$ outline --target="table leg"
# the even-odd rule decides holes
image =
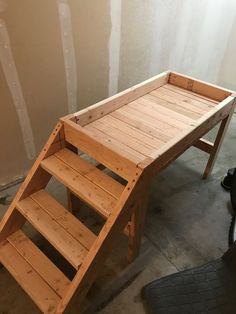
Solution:
[[[213,148],[211,152],[203,175],[203,179],[206,179],[210,174],[213,168],[217,158],[219,152],[225,135],[228,128],[229,123],[231,119],[232,115],[234,111],[232,110],[230,114],[225,118],[221,121],[220,127],[217,134],[213,147]]]
[[[77,213],[75,212],[77,211],[81,208],[82,204],[83,204],[81,200],[77,197],[67,188],[67,194],[68,206],[68,210],[73,214]]]
[[[142,195],[137,199],[137,205],[133,213],[132,213],[130,225],[129,230],[129,234],[128,251],[127,258],[130,263],[134,261],[134,259],[138,256],[140,248],[143,233],[144,229],[145,219],[148,206],[149,194],[149,189],[150,185],[146,185],[142,191]]]

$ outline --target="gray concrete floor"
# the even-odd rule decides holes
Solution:
[[[127,239],[123,235],[105,264],[103,271],[96,280],[85,301],[82,309],[86,314],[98,312],[102,314],[109,314],[132,313],[141,314],[146,313],[140,294],[141,288],[146,284],[155,279],[172,273],[199,265],[222,255],[227,249],[228,233],[231,217],[229,199],[229,194],[220,187],[220,180],[228,168],[236,166],[236,117],[235,113],[212,175],[207,181],[200,180],[207,158],[206,154],[194,148],[190,149],[155,178],[152,185],[151,193],[142,246],[141,253],[135,262],[130,265],[126,263]],[[18,314],[23,313],[35,314],[40,312],[3,267],[0,271],[0,313]],[[50,255],[51,249],[27,224],[25,229],[28,233],[42,249]],[[50,184],[50,190],[61,202],[65,202],[65,191],[55,181]],[[82,212],[82,219],[95,227],[100,224],[94,217],[86,215]],[[9,194],[9,202],[19,187],[16,186],[0,193],[0,195]],[[78,313],[78,310],[75,297],[66,313]],[[65,262],[54,257],[60,265],[70,276],[70,270],[67,265],[61,265]],[[0,205],[0,217],[4,214],[8,205]],[[214,129],[208,137],[213,138],[216,131]]]

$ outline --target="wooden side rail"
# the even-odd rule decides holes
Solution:
[[[183,75],[175,72],[171,72],[169,76],[169,83],[183,88],[196,93],[200,94],[204,96],[209,97],[218,101],[222,101],[227,97],[233,94],[233,91],[228,90],[220,87],[220,88],[212,84],[206,83],[200,80],[194,79],[188,76]]]
[[[209,154],[211,154],[212,151],[214,146],[214,143],[211,142],[203,138],[199,139],[198,139],[196,143],[195,142],[193,146]]]
[[[73,114],[66,116],[63,120],[69,120],[71,119],[81,126],[83,126],[91,122],[96,120],[109,113],[138,98],[167,83],[169,76],[169,72],[164,72],[130,88],[111,97],[97,103],[85,109]]]
[[[112,147],[112,143],[109,145],[107,142],[106,145],[98,140],[93,138],[86,130],[79,125],[72,121],[64,121],[65,140],[81,150],[101,163],[128,181],[132,176],[135,172],[136,168],[136,163],[125,157],[125,152],[116,152]]]

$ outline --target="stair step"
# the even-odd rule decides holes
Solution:
[[[58,202],[44,190],[41,190],[29,196],[37,203],[62,227],[73,237],[79,242],[87,249],[89,250],[93,244],[96,239],[96,235],[82,223]]]
[[[0,258],[1,262],[27,293],[34,301],[43,313],[54,313],[56,307],[69,287],[70,283],[69,279],[44,255],[24,233],[19,229],[0,244]]]
[[[101,215],[105,218],[108,218],[111,212],[115,207],[120,196],[124,188],[125,187],[77,155],[67,149],[63,149],[58,152],[43,160],[41,163],[42,168],[44,169],[65,185],[75,194],[81,199],[94,208]]]
[[[119,199],[125,187],[120,183],[102,171],[97,167],[75,154],[71,151],[65,148],[61,150],[60,150],[54,154],[57,157],[70,166],[75,170],[95,184],[99,186],[117,199]]]
[[[65,214],[65,209],[55,200],[44,191],[41,190],[24,199],[17,203],[17,208],[36,229],[74,266],[75,270],[80,266],[84,258],[88,252],[88,249],[84,245],[90,248],[96,237],[72,215],[68,211]],[[58,215],[54,215],[58,209]],[[86,238],[87,234],[89,238]]]

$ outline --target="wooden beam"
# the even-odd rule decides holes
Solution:
[[[167,83],[168,82],[169,72],[164,72],[156,76],[132,87],[126,90],[89,107],[85,109],[73,114],[73,117],[70,115],[63,118],[65,122],[73,118],[81,127],[105,115],[138,98]]]
[[[211,142],[203,138],[199,139],[195,142],[193,146],[209,154],[211,154],[214,144],[214,143]]]
[[[143,180],[143,185],[141,189],[143,191],[137,197],[136,202],[135,200],[136,205],[131,216],[131,220],[129,224],[129,232],[128,251],[127,258],[130,263],[132,263],[139,254],[140,247],[143,234],[146,215],[148,204],[151,181],[150,177],[146,176],[146,180]]]
[[[80,126],[71,121],[64,121],[65,137],[66,141],[77,147],[87,154],[106,166],[108,168],[127,180],[133,175],[136,169],[136,164],[129,159],[125,156],[125,152],[118,153],[109,143],[105,143],[94,138],[90,133]]]
[[[188,76],[183,75],[175,72],[171,72],[169,76],[169,82],[170,84],[178,86],[191,91],[211,98],[218,101],[222,101],[229,96],[233,94],[233,91],[228,90],[209,83],[204,82],[200,80],[194,79]]]

